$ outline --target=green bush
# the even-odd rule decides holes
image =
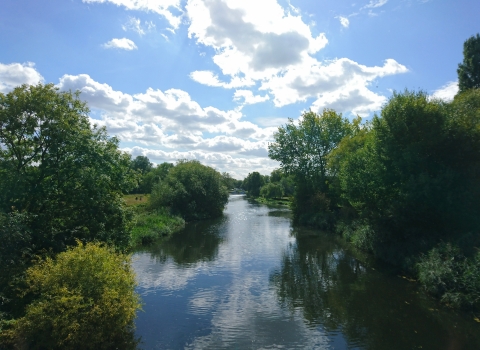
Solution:
[[[172,214],[181,216],[187,220],[203,219],[217,217],[221,215],[225,206],[228,201],[228,190],[223,184],[223,176],[213,168],[203,165],[199,162],[194,160],[189,161],[185,160],[181,160],[168,173],[165,179],[159,182],[153,189],[150,198],[150,209],[158,209],[164,207],[169,207]]]
[[[478,307],[480,300],[480,252],[470,258],[465,257],[461,252],[459,248],[448,243],[442,244],[428,252],[428,254],[423,256],[417,265],[419,280],[427,292],[441,299],[442,302],[455,307]]]
[[[132,240],[132,245],[136,246],[141,244],[145,245],[153,242],[164,236],[168,236],[185,225],[185,221],[181,218],[170,214],[164,209],[160,209],[152,212],[143,212],[138,214],[136,218],[136,222],[131,234]]]
[[[267,183],[267,184],[260,188],[260,195],[265,198],[269,199],[276,198],[280,198],[284,195],[283,194],[282,186],[276,183]]]
[[[29,268],[26,273],[27,293],[33,293],[36,297],[34,301],[28,305],[25,316],[16,321],[12,333],[12,337],[17,346],[33,349],[131,349],[137,347],[133,332],[135,315],[140,306],[139,296],[135,292],[135,277],[130,264],[130,258],[98,243],[88,243],[84,245],[79,242],[77,246],[57,255],[55,259],[48,258]]]

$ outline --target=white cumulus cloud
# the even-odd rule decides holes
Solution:
[[[114,48],[121,49],[129,51],[136,49],[137,49],[137,47],[133,41],[129,39],[125,38],[117,39],[119,38],[115,38],[104,44],[103,45],[104,48],[109,49]]]
[[[441,99],[447,101],[451,101],[458,92],[459,90],[457,81],[451,81],[453,82],[449,82],[435,91],[432,95],[433,98]]]
[[[234,94],[234,100],[237,101],[242,101],[243,98],[243,104],[254,104],[264,102],[270,99],[269,95],[262,96],[258,95],[254,95],[252,91],[248,90],[236,90]]]
[[[44,80],[43,76],[36,70],[34,63],[28,62],[26,63],[16,63],[6,64],[0,63],[0,92],[4,93],[8,93],[16,87],[20,85],[25,84],[33,85],[38,83],[42,83]]]
[[[193,71],[190,76],[195,81],[209,86],[238,89],[257,86],[271,96],[275,106],[279,107],[313,98],[312,107],[317,108],[329,107],[365,116],[381,107],[386,98],[370,90],[369,87],[375,79],[388,75],[404,73],[408,71],[406,67],[390,58],[386,59],[383,66],[368,67],[347,58],[340,58],[325,62],[317,60],[314,55],[328,44],[325,34],[313,35],[310,27],[297,12],[289,8],[285,9],[275,0],[264,0],[260,3],[253,0],[187,0],[186,13],[190,20],[188,32],[190,37],[195,39],[197,43],[214,49],[213,61],[225,78],[220,79],[213,71]],[[259,101],[262,96],[238,91],[234,96],[234,100]],[[379,7],[386,3],[386,0],[380,0],[367,4],[371,7]],[[347,17],[339,17],[341,24],[346,27],[349,23]]]
[[[242,120],[243,114],[238,110],[223,111],[211,106],[203,107],[191,98],[187,92],[179,89],[170,89],[165,91],[149,88],[145,92],[132,95],[114,89],[107,84],[97,82],[87,74],[79,75],[64,75],[57,86],[62,90],[80,91],[82,99],[86,100],[97,119],[91,119],[91,123],[106,127],[109,134],[118,136],[121,141],[138,145],[128,148],[129,152],[137,154],[139,149],[154,162],[173,161],[184,158],[199,160],[222,171],[227,171],[241,178],[245,177],[254,168],[267,174],[277,166],[276,162],[268,160],[268,144],[277,128],[271,127],[263,128],[250,122]],[[258,99],[258,96],[240,92],[244,99]]]

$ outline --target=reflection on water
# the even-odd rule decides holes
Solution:
[[[220,219],[187,225],[186,229],[167,241],[135,254],[134,262],[145,311],[139,313],[137,321],[137,335],[142,336],[144,349],[271,349],[276,348],[295,349],[408,349],[412,348],[435,349],[479,349],[480,344],[477,324],[444,310],[437,311],[435,305],[417,293],[416,285],[394,276],[379,272],[369,265],[355,258],[337,242],[316,232],[292,228],[288,209],[271,208],[248,201],[243,196],[231,196],[224,217]]]

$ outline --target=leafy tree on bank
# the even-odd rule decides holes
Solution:
[[[277,198],[281,198],[283,195],[283,190],[280,184],[278,183],[268,183],[262,187],[260,191],[260,195],[265,198],[270,199]]]
[[[260,173],[255,171],[256,172],[249,173],[243,182],[243,188],[247,191],[249,196],[256,197],[260,196],[260,190],[262,186],[266,183],[264,178]]]
[[[331,109],[325,109],[320,115],[311,111],[303,113],[301,118],[297,125],[290,119],[286,125],[278,128],[278,132],[274,134],[275,142],[269,145],[269,157],[280,162],[281,169],[286,174],[295,176],[295,193],[292,207],[295,220],[301,223],[322,227],[330,226],[330,210],[335,207],[337,201],[330,192],[329,180],[330,176],[327,165],[329,153],[336,148],[338,144],[344,137],[352,132],[352,124],[345,118]]]
[[[442,239],[459,241],[470,232],[477,232],[480,227],[480,185],[478,181],[480,136],[478,129],[480,113],[478,107],[480,102],[477,90],[462,94],[450,104],[430,99],[425,92],[413,92],[395,93],[382,110],[381,117],[377,116],[373,119],[372,128],[350,140],[346,139],[350,146],[340,144],[338,155],[340,159],[340,170],[338,175],[344,197],[357,213],[357,221],[351,224],[346,234],[357,246],[373,252],[377,257],[395,264],[411,264],[408,259],[431,248]],[[473,243],[470,239],[467,246]]]
[[[130,167],[130,156],[118,150],[118,139],[108,137],[105,128],[90,127],[88,116],[89,111],[85,103],[79,100],[78,93],[61,92],[52,84],[44,85],[40,84],[35,86],[24,85],[7,94],[0,94],[0,265],[2,269],[0,276],[0,313],[5,312],[14,317],[22,314],[26,300],[19,299],[17,294],[22,282],[23,271],[30,265],[32,256],[44,251],[53,254],[64,251],[67,246],[76,244],[77,239],[84,241],[103,241],[122,249],[129,245],[131,220],[129,212],[125,209],[122,196],[134,185],[135,176]]]
[[[75,238],[87,241],[100,240],[124,247],[128,244],[128,218],[122,203],[122,192],[128,191],[134,183],[134,176],[130,169],[130,156],[118,150],[118,139],[108,137],[105,128],[90,127],[87,105],[78,99],[78,93],[60,92],[51,84],[34,86],[22,85],[6,95],[0,94],[0,197],[0,211],[6,214],[16,212],[28,214],[27,226],[31,229],[31,246],[37,250],[52,249],[56,252],[64,250],[67,245],[75,244]]]
[[[165,178],[170,170],[174,165],[171,163],[164,162],[164,163],[159,164],[155,167],[152,167],[148,172],[141,175],[139,181],[138,186],[130,193],[138,193],[147,194],[151,193],[154,185]]]
[[[459,66],[457,70],[458,76],[459,91],[460,93],[470,89],[480,88],[480,36],[478,33],[476,36],[472,36],[464,42],[463,51],[464,60]]]
[[[221,216],[224,208],[228,200],[228,191],[224,184],[222,175],[213,168],[206,166],[195,160],[181,160],[169,172],[165,179],[154,186],[150,199],[150,206],[154,209],[164,207],[169,207],[172,213],[176,215],[180,215],[187,220],[203,219]]]

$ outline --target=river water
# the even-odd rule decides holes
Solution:
[[[223,217],[219,219],[191,224],[168,240],[138,251],[134,256],[133,263],[138,279],[138,293],[142,296],[144,311],[138,313],[136,334],[142,338],[142,349],[403,349],[480,349],[480,324],[474,322],[472,315],[458,314],[439,306],[420,292],[417,285],[370,261],[368,257],[350,250],[347,245],[319,232],[292,226],[290,212],[283,208],[274,208],[258,204],[239,195],[231,196]]]

